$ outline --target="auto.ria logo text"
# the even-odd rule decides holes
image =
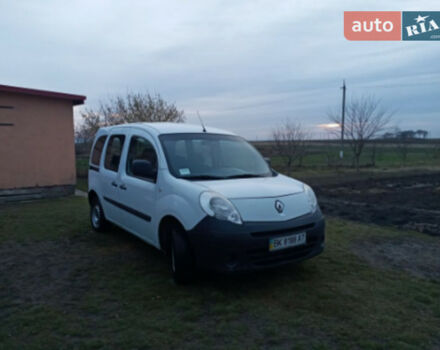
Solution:
[[[344,35],[348,40],[365,41],[398,41],[402,40],[407,41],[413,40],[424,41],[440,40],[440,11],[430,11],[426,12],[418,11],[346,11],[344,14]]]

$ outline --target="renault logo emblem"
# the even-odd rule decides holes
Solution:
[[[279,201],[281,200],[276,200],[275,203],[275,208],[277,211],[277,212],[281,214],[284,210],[284,206],[283,202]]]

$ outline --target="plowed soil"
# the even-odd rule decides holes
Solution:
[[[389,179],[373,179],[328,185],[322,184],[315,187],[320,203],[322,211],[326,214],[352,220],[381,225],[391,225],[403,229],[413,230],[432,235],[440,235],[440,173],[400,177]]]

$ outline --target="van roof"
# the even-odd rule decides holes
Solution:
[[[100,128],[103,130],[110,131],[114,128],[121,128],[134,127],[146,130],[147,131],[155,133],[157,135],[163,134],[186,133],[202,133],[203,129],[201,125],[195,124],[178,123],[164,122],[157,122],[151,123],[144,122],[140,123],[130,123]],[[228,131],[210,127],[205,125],[206,133],[224,134],[231,135],[236,135],[233,133]]]

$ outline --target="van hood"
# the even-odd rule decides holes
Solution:
[[[260,198],[269,198],[289,195],[303,192],[304,188],[301,182],[280,174],[273,177],[248,178],[224,180],[198,181],[196,183],[210,190],[221,194],[229,199]]]
[[[304,189],[303,183],[288,177],[282,175],[278,175],[274,177],[260,178],[252,178],[211,181],[199,181],[198,184],[210,190],[221,194],[230,200],[238,210],[243,221],[254,222],[273,222],[289,220],[310,213],[311,211],[311,206]]]

